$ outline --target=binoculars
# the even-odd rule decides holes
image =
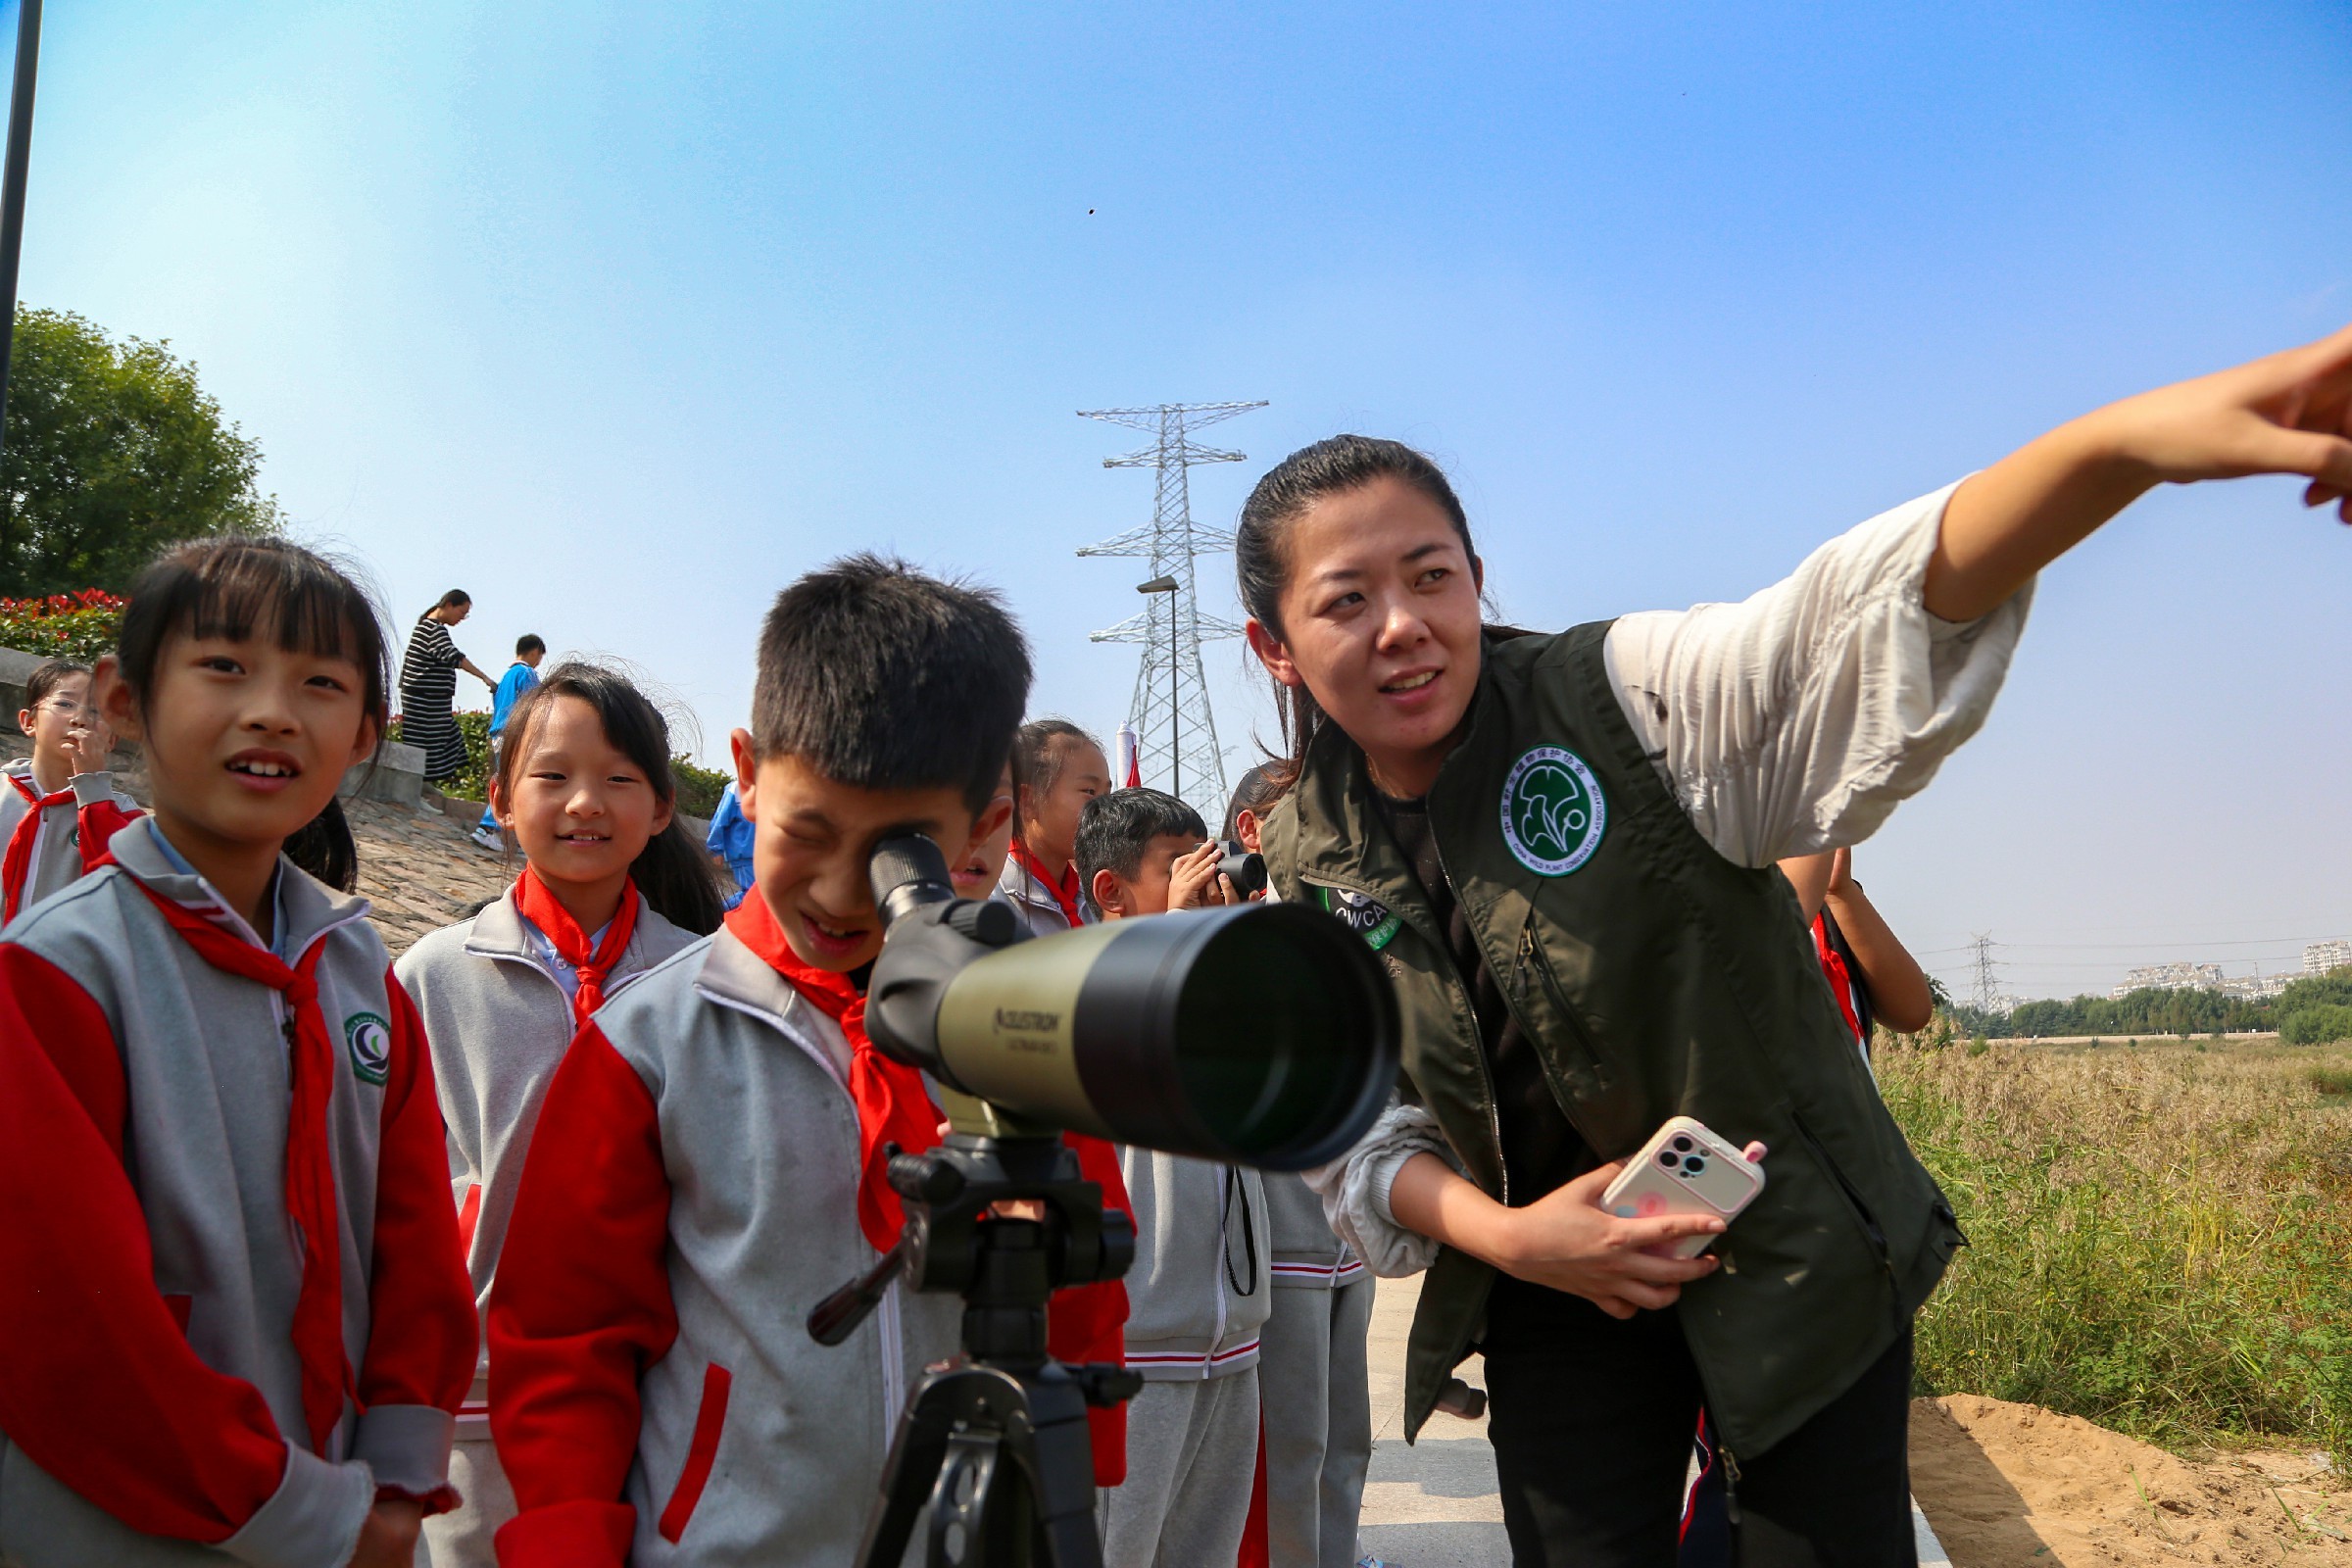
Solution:
[[[1220,841],[1221,856],[1218,865],[1219,873],[1232,881],[1238,893],[1246,898],[1265,889],[1269,883],[1262,856],[1246,849],[1237,839]]]

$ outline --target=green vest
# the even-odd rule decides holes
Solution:
[[[1765,1452],[1852,1384],[1901,1334],[1962,1241],[1950,1208],[1887,1113],[1817,963],[1791,888],[1776,870],[1734,865],[1703,840],[1646,759],[1606,679],[1601,622],[1559,634],[1489,641],[1467,736],[1446,760],[1427,802],[1431,829],[1459,904],[1562,1108],[1589,1145],[1607,1160],[1629,1155],[1669,1116],[1692,1115],[1734,1144],[1767,1143],[1767,1188],[1717,1244],[1722,1268],[1684,1289],[1678,1309],[1722,1443],[1742,1458]],[[1522,1205],[1543,1195],[1506,1192],[1492,1092],[1467,989],[1407,860],[1378,817],[1362,753],[1333,724],[1312,742],[1298,785],[1265,827],[1264,858],[1282,898],[1309,901],[1344,892],[1394,982],[1404,1026],[1402,1095],[1433,1111],[1471,1178],[1492,1197]],[[1406,1431],[1415,1434],[1479,1331],[1493,1269],[1447,1248],[1426,1276],[1407,1354]]]

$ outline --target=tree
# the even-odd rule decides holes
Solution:
[[[19,309],[0,464],[0,596],[30,596],[94,587],[121,590],[146,562],[171,543],[217,533],[273,533],[284,519],[276,499],[255,489],[262,454],[198,384],[194,366],[171,354],[168,343],[128,338],[118,344],[82,317],[52,310]]]

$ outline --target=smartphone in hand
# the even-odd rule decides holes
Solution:
[[[1711,1214],[1730,1222],[1762,1191],[1765,1181],[1764,1167],[1743,1157],[1740,1148],[1727,1142],[1693,1118],[1677,1116],[1664,1123],[1603,1193],[1600,1207],[1621,1218],[1644,1218],[1667,1214]],[[1683,1239],[1666,1249],[1672,1256],[1694,1257],[1718,1238],[1701,1234]]]

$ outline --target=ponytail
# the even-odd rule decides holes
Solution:
[[[356,890],[359,865],[356,842],[339,799],[331,799],[318,816],[285,840],[281,852],[300,869],[325,885],[347,894]]]
[[[631,866],[631,878],[648,905],[675,926],[699,936],[715,932],[723,917],[724,906],[710,857],[674,809],[667,827],[652,837]],[[674,806],[674,784],[670,795]]]

